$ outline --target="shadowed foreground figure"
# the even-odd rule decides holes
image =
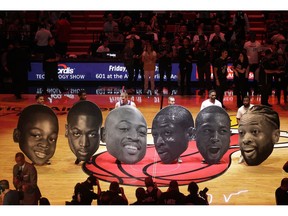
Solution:
[[[33,164],[28,163],[25,159],[25,155],[21,152],[17,152],[15,156],[15,160],[16,164],[13,167],[13,184],[16,189],[22,197],[20,197],[20,203],[23,205],[38,205],[38,202],[41,196],[41,193],[39,188],[37,184],[38,178],[37,171]]]

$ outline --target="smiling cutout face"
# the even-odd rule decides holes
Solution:
[[[72,151],[79,161],[89,161],[91,157],[98,150],[100,143],[100,132],[103,120],[101,111],[99,107],[95,104],[89,101],[82,100],[76,103],[69,111],[67,118],[66,132],[65,134],[68,139],[70,149]]]
[[[147,124],[141,112],[136,108],[132,106],[125,105],[111,111],[108,115],[105,121],[104,134],[107,150],[110,154],[120,161],[124,163],[131,164],[137,163],[143,159],[146,153],[147,137]]]
[[[229,116],[226,111],[222,108],[217,106],[210,106],[201,110],[198,114],[196,118],[196,144],[199,151],[202,156],[208,164],[214,164],[219,162],[223,156],[228,150],[230,145],[230,137],[231,133],[230,128],[230,120]]]
[[[274,148],[274,144],[279,141],[280,133],[280,129],[279,131],[280,123],[278,113],[273,110],[269,107],[257,105],[254,107],[250,108],[240,119],[238,131],[239,131],[239,143],[242,154],[247,165],[258,165],[265,161],[269,157],[272,152]]]
[[[156,150],[160,158],[163,163],[167,164],[175,162],[186,149],[187,149],[189,141],[192,140],[193,134],[194,123],[193,118],[190,112],[185,108],[181,106],[175,105],[170,105],[159,111],[153,120],[152,127],[152,134]]]
[[[44,105],[36,104],[27,107],[22,111],[19,117],[17,127],[14,131],[13,136],[15,142],[19,143],[19,147],[28,158],[34,163],[38,165],[42,165],[52,157],[55,153],[58,134],[59,129],[57,116],[55,114],[52,109]]]

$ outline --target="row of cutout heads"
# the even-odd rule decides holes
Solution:
[[[89,161],[99,148],[100,140],[106,144],[107,151],[120,162],[128,164],[135,164],[145,157],[147,145],[147,123],[142,113],[135,107],[127,105],[114,109],[108,113],[102,128],[103,118],[100,108],[94,103],[90,101],[79,101],[72,106],[67,115],[67,122],[65,126],[65,133],[71,150],[79,161]],[[231,132],[229,115],[223,108],[216,106],[210,106],[203,109],[198,113],[194,123],[193,117],[190,111],[183,106],[171,105],[160,110],[153,119],[151,131],[155,148],[162,162],[166,164],[174,163],[187,148],[190,141],[195,140],[197,148],[207,164],[217,164],[229,149]],[[42,165],[55,154],[59,128],[58,118],[52,109],[45,105],[35,104],[24,108],[20,114],[17,125],[13,133],[14,142],[18,143],[23,153],[35,164]],[[279,141],[280,131],[280,123],[278,113],[269,107],[259,105],[255,105],[242,116],[238,128],[240,149],[245,161],[249,165],[259,165],[269,157],[273,150],[275,143]]]

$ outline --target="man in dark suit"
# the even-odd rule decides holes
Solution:
[[[23,196],[21,202],[22,205],[38,205],[38,201],[41,197],[41,193],[38,187],[37,182],[37,171],[33,164],[26,162],[24,154],[22,152],[18,152],[17,154],[16,152],[15,159],[16,163],[13,168],[13,183],[15,187]]]

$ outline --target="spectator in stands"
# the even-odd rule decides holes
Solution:
[[[22,20],[22,25],[21,29],[22,33],[21,32],[22,42],[23,44],[29,46],[30,48],[32,44],[31,35],[32,35],[31,30],[31,25],[27,20],[25,17]]]
[[[65,135],[68,139],[69,146],[71,150],[76,157],[75,164],[79,164],[81,161],[90,162],[92,155],[98,150],[100,142],[100,129],[102,125],[103,120],[101,111],[97,105],[92,102],[84,100],[80,100],[79,102],[75,103],[69,111],[67,117],[67,123],[65,126]]]
[[[2,200],[2,204],[5,205],[20,205],[20,201],[19,192],[15,190],[12,190],[10,189],[8,180],[1,180],[0,183],[0,200]]]
[[[109,13],[107,16],[107,21],[104,23],[103,28],[104,33],[105,31],[106,36],[107,36],[111,33],[112,33],[113,30],[115,26],[118,26],[118,23],[114,21],[112,13]]]
[[[128,93],[126,92],[121,92],[120,97],[120,101],[119,101],[115,104],[115,108],[119,108],[118,107],[126,105],[130,105],[136,107],[136,105],[133,101],[129,100],[128,95]]]
[[[233,66],[231,68],[234,74],[234,83],[235,87],[234,88],[237,98],[237,105],[238,109],[241,105],[242,107],[242,102],[244,97],[247,96],[248,90],[248,86],[249,66],[248,58],[245,52],[240,52],[238,58],[233,62]]]
[[[155,45],[158,44],[158,33],[154,32],[151,26],[149,25],[145,26],[147,27],[146,29],[145,36],[141,37],[144,39],[148,40],[151,44]]]
[[[109,43],[108,37],[107,39],[106,37],[103,41],[102,45],[99,46],[96,51],[98,53],[106,53],[110,52],[110,48],[108,47]]]
[[[55,44],[55,40],[54,38],[50,38],[48,43],[48,47],[46,49],[44,53],[43,60],[43,70],[45,74],[45,78],[43,90],[42,94],[47,94],[47,89],[48,85],[53,85],[57,86],[61,93],[67,92],[67,89],[63,87],[63,84],[60,84],[58,76],[58,63],[60,59],[60,57],[56,52],[54,48]]]
[[[288,205],[288,178],[284,178],[281,180],[281,184],[280,187],[277,188],[275,192],[276,205]]]
[[[181,41],[183,41],[185,38],[189,38],[187,39],[191,40],[191,37],[187,29],[187,26],[185,25],[181,25],[179,28],[178,32],[174,35],[177,36],[178,36],[180,40]]]
[[[199,39],[196,43],[195,41],[194,51],[194,55],[197,62],[196,64],[197,66],[198,77],[199,89],[198,95],[202,95],[204,94],[206,90],[210,90],[212,86],[211,79],[211,72],[210,67],[211,69],[210,58],[210,50],[209,50],[207,41],[205,41],[205,35],[199,35]]]
[[[7,68],[10,73],[12,77],[12,86],[14,94],[17,99],[22,99],[21,93],[22,95],[22,93],[27,91],[27,81],[28,73],[31,69],[30,60],[30,54],[24,48],[20,47],[20,45],[18,41],[16,41],[11,44],[13,48],[8,51],[7,54]]]
[[[230,12],[228,11],[218,11],[217,10],[215,19],[215,24],[219,25],[224,33],[226,33],[226,30],[227,32],[230,24]]]
[[[36,48],[35,52],[38,53],[44,54],[48,46],[48,42],[51,37],[52,39],[52,35],[50,31],[46,29],[44,25],[42,23],[39,27],[39,29],[36,33],[35,36]]]
[[[198,23],[204,23],[206,25],[211,25],[209,24],[213,23],[214,19],[214,15],[215,16],[213,12],[207,11],[201,11],[197,12],[197,19]]]
[[[131,30],[130,30],[128,35],[127,35],[125,39],[127,40],[131,39],[136,40],[140,40],[140,37],[137,33],[136,27],[132,26],[134,27],[131,27]]]
[[[172,57],[174,61],[178,60],[179,58],[179,51],[182,46],[181,46],[179,37],[177,36],[175,36],[172,47]]]
[[[122,19],[122,21],[119,25],[119,28],[120,32],[125,36],[123,37],[127,37],[131,30],[133,26],[133,23],[131,17],[126,15],[126,17],[125,15]]]
[[[196,123],[196,144],[198,149],[200,153],[204,159],[203,163],[214,164],[219,163],[224,155],[228,150],[230,146],[230,137],[231,133],[230,128],[230,118],[227,112],[222,108],[218,106],[209,106],[201,110],[198,114],[195,121]]]
[[[222,31],[221,33],[221,27],[219,25],[215,24],[213,28],[215,30],[210,34],[209,38],[208,42],[209,42],[213,50],[212,64],[214,64],[215,59],[219,57],[221,54],[221,50],[226,42],[225,35]]]
[[[124,191],[124,188],[119,186],[119,183],[115,181],[114,181],[110,183],[109,190],[105,191],[100,194],[100,198],[98,200],[98,205],[128,205],[128,201]]]
[[[272,89],[273,75],[274,72],[275,74],[278,70],[277,67],[277,62],[275,57],[270,49],[266,49],[268,50],[265,50],[265,55],[261,60],[260,64],[259,65],[259,86],[261,93],[261,104],[264,105],[271,107],[272,105],[268,103],[270,93]]]
[[[275,17],[267,17],[273,22],[269,23],[267,21],[267,27],[266,25],[267,33],[267,38],[271,38],[273,35],[275,31],[281,32],[285,33],[283,32],[287,31],[287,30],[285,22],[285,18],[283,16],[279,11],[278,13],[273,16]]]
[[[274,144],[278,142],[280,135],[280,122],[279,117],[277,112],[267,106],[259,105],[254,105],[252,108],[248,109],[246,113],[241,117],[238,128],[239,134],[239,143],[241,152],[247,165],[255,166],[260,164],[266,160],[274,150]]]
[[[132,88],[132,84],[134,77],[134,60],[136,57],[135,53],[134,52],[134,41],[131,39],[127,41],[126,42],[123,52],[123,59],[124,65],[126,68],[128,75],[128,79],[126,87],[130,92],[134,92],[134,90],[130,88]]]
[[[166,37],[163,36],[159,45],[158,46],[158,50],[157,55],[158,53],[159,72],[160,76],[159,91],[161,92],[163,91],[164,83],[164,76],[166,73],[166,84],[165,84],[168,89],[169,95],[171,92],[171,83],[172,63],[172,49],[166,38]]]
[[[144,50],[142,54],[142,59],[144,71],[144,94],[148,94],[148,85],[150,81],[151,90],[152,94],[155,94],[154,89],[155,91],[155,80],[154,82],[155,70],[156,64],[157,54],[154,50],[152,45],[150,42],[146,42],[146,44]]]
[[[125,38],[121,32],[119,32],[119,28],[117,24],[116,26],[113,27],[113,29],[112,33],[108,35],[108,39],[110,44],[115,43],[123,43]]]
[[[207,46],[208,44],[208,39],[206,35],[204,33],[204,24],[202,23],[198,25],[197,30],[197,31],[193,37],[192,43],[194,44],[199,43],[200,39],[200,35],[202,38],[203,41],[204,39],[204,46]]]
[[[227,49],[223,48],[221,52],[221,56],[216,59],[213,65],[213,73],[215,84],[215,89],[217,93],[217,98],[221,103],[223,108],[225,109],[225,107],[223,103],[224,93],[227,89],[228,88],[227,83],[227,73],[228,75],[227,67],[228,61],[227,63],[228,53]]]
[[[192,63],[193,57],[193,50],[190,44],[190,39],[188,38],[184,38],[183,42],[183,46],[179,49],[179,59],[180,79],[180,94],[182,95],[191,93],[191,85],[190,87],[191,80],[191,76],[193,67]]]
[[[166,192],[162,193],[159,199],[158,204],[163,205],[184,205],[185,203],[185,198],[186,198],[184,194],[179,191],[179,189],[178,182],[175,180],[171,180],[169,184],[169,186]]]
[[[145,22],[146,21],[141,20],[137,26],[137,32],[138,32],[141,39],[144,39],[145,37],[145,35],[147,31],[147,26]]]
[[[7,36],[10,41],[19,41],[20,43],[21,39],[21,30],[20,19],[18,18],[14,19],[13,21],[8,27],[7,32],[8,30]]]
[[[278,30],[276,30],[272,32],[272,34],[271,38],[270,38],[273,44],[278,44],[286,41],[286,39],[284,35]]]
[[[256,75],[256,71],[259,67],[259,63],[260,55],[262,50],[262,46],[260,42],[256,40],[256,36],[255,32],[250,32],[249,36],[249,40],[244,43],[244,47],[243,47],[246,51],[249,63],[249,72],[253,72],[253,82],[251,87],[253,87],[254,91],[254,95],[257,95],[259,91],[258,87],[258,83]]]
[[[188,188],[189,195],[186,196],[185,204],[188,205],[209,205],[207,198],[207,194],[202,192],[200,193],[198,193],[199,189],[199,187],[196,182],[193,182],[193,181],[189,183]]]
[[[237,30],[238,28],[238,38],[240,42],[242,47],[243,47],[244,44],[246,39],[246,35],[249,33],[250,29],[250,25],[248,16],[246,12],[240,11],[236,11],[233,16],[232,21],[232,26],[234,26]]]
[[[136,33],[135,35],[136,28],[133,27],[130,35],[128,35],[126,39],[130,37],[134,42],[134,46],[133,51],[135,55],[134,58],[134,65],[133,63],[134,71],[134,88],[141,87],[143,93],[144,87],[144,72],[142,59],[143,47],[143,41]],[[141,79],[140,85],[136,83],[138,79],[140,73]]]
[[[274,78],[275,94],[277,98],[277,104],[280,104],[281,100],[281,92],[283,89],[284,103],[287,103],[287,88],[286,77],[288,72],[288,68],[287,61],[284,54],[278,54],[277,57],[277,70],[274,71],[277,73],[274,73]]]
[[[222,103],[216,99],[216,90],[212,89],[213,90],[210,90],[208,94],[209,98],[203,101],[200,108],[200,111],[205,108],[212,105],[216,105],[217,106],[222,107]]]
[[[56,50],[61,56],[65,56],[67,53],[68,48],[68,44],[70,40],[71,25],[67,18],[66,13],[62,13],[60,16],[59,21],[58,19],[55,25],[55,30],[56,46]]]

